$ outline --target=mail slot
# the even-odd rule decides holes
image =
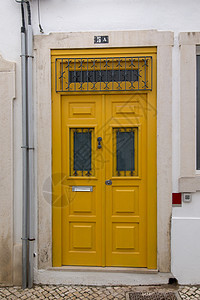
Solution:
[[[91,186],[72,186],[72,191],[75,192],[92,192],[93,191],[93,187]]]

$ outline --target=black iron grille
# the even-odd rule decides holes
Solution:
[[[135,168],[134,167],[134,132],[130,131],[131,132],[123,132],[117,131],[116,136],[117,134],[117,170],[118,172],[123,171],[129,171],[133,172]]]
[[[132,82],[138,81],[139,76],[138,74],[138,70],[120,70],[120,72],[117,70],[107,70],[109,71],[103,70],[95,70],[93,71],[69,71],[69,81],[70,83],[81,82],[85,83],[86,82],[93,82],[91,83],[98,82],[117,82],[130,81],[128,82],[134,81]]]
[[[145,91],[152,90],[152,56],[138,56],[136,57],[120,57],[98,58],[57,58],[55,62],[56,72],[56,92],[96,92],[119,91]]]
[[[91,169],[91,132],[79,132],[75,131],[74,134],[74,171],[90,171]]]
[[[137,168],[138,160],[137,156],[138,148],[138,128],[129,128],[124,127],[120,128],[113,128],[113,175],[116,176],[136,176],[137,174]]]
[[[92,174],[92,137],[93,129],[89,128],[73,128],[75,129],[70,129],[70,139],[71,147],[70,154],[70,163],[71,167],[70,174],[73,176],[91,176]]]

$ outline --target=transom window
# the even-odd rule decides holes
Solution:
[[[56,58],[55,66],[56,78],[56,92],[96,92],[119,91],[148,91],[152,90],[152,56],[137,56],[133,57],[106,57],[98,58],[100,57],[92,58]]]

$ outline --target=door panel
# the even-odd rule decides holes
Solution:
[[[62,172],[66,175],[62,185],[63,190],[62,194],[67,194],[62,201],[62,261],[63,265],[83,265],[90,266],[94,265],[99,266],[102,264],[102,208],[101,165],[101,149],[97,149],[97,138],[99,133],[101,122],[101,96],[92,96],[80,95],[74,96],[62,97]]]
[[[138,187],[131,186],[116,186],[112,188],[112,215],[119,215],[126,214],[126,216],[138,214],[139,212],[138,208],[139,206],[139,202],[138,195],[139,197],[138,191]],[[121,200],[123,197],[123,201]]]
[[[143,100],[143,108],[145,108],[145,95],[106,95],[106,120],[105,135],[107,136],[106,159],[106,179],[112,179],[112,185],[106,185],[106,256],[106,265],[109,266],[145,267],[147,263],[146,258],[146,210],[147,205],[146,200],[146,153],[147,149],[146,144],[146,120],[139,104]]]

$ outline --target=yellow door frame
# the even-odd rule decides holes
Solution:
[[[157,269],[157,165],[157,121],[156,110],[157,104],[156,100],[157,90],[157,80],[156,73],[157,67],[156,50],[155,46],[150,48],[124,48],[102,49],[66,50],[51,50],[52,77],[52,182],[54,183],[52,187],[52,237],[53,243],[52,247],[53,261],[53,266],[58,267],[62,266],[62,255],[61,251],[62,247],[62,241],[61,226],[62,220],[61,215],[62,205],[61,207],[62,190],[61,186],[63,178],[61,164],[61,147],[62,143],[61,134],[61,115],[62,109],[61,100],[63,93],[57,93],[55,89],[55,59],[65,57],[106,57],[110,56],[114,57],[121,56],[151,55],[153,58],[153,62],[152,67],[153,75],[152,79],[153,85],[152,91],[147,92],[143,91],[141,93],[147,93],[147,109],[146,113],[147,123],[147,202],[147,268],[152,269]]]

